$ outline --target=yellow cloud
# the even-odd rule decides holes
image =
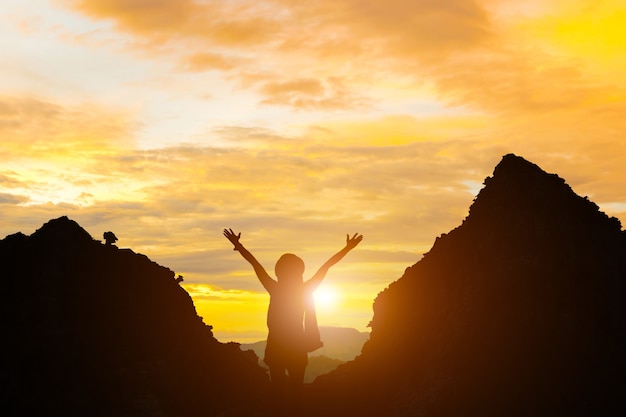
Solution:
[[[619,62],[624,63],[624,46],[626,42],[626,31],[623,24],[626,18],[626,5],[620,2],[612,1],[599,2],[595,1],[586,1],[576,7],[564,7],[557,16],[545,16],[529,22],[530,30],[539,36],[553,42],[555,46],[565,49],[569,53],[595,60],[599,59],[606,62]]]
[[[195,7],[194,0],[160,1],[128,0],[68,0],[71,6],[84,13],[96,17],[114,19],[119,23],[122,28],[136,30],[140,32],[148,32],[168,31],[180,29],[192,18]],[[137,19],[140,15],[143,19]]]
[[[323,109],[327,110],[347,108],[357,109],[367,106],[369,100],[363,97],[356,92],[346,87],[345,83],[339,77],[331,77],[322,81],[318,79],[310,78],[299,78],[288,80],[277,80],[267,82],[261,85],[260,90],[263,97],[261,104],[286,105],[291,106],[297,109]]]
[[[200,3],[192,1],[163,0],[158,2],[128,1],[80,0],[68,4],[75,10],[91,18],[112,20],[119,31],[133,36],[138,42],[132,43],[133,47],[142,45],[165,54],[175,54],[182,49],[188,52],[181,69],[196,71],[211,69],[229,72],[231,79],[240,81],[245,85],[256,75],[257,80],[251,84],[262,96],[261,103],[310,110],[331,109],[361,109],[371,103],[368,90],[391,73],[420,77],[414,68],[423,61],[439,60],[456,52],[466,52],[482,45],[491,37],[489,13],[473,0],[457,0],[444,2],[395,0],[388,2],[350,0],[339,2],[325,0],[313,3],[277,0]],[[224,53],[242,58],[234,63]]]
[[[136,178],[131,184],[127,180],[127,170],[122,174],[106,161],[112,156],[128,155],[133,148],[135,128],[132,115],[117,109],[113,110],[94,104],[70,107],[27,97],[0,97],[0,157],[3,162],[3,170],[12,170],[13,185],[12,192],[30,196],[28,204],[71,202],[77,204],[91,204],[94,200],[111,198],[141,200],[143,195],[141,188],[153,181],[148,178]]]
[[[70,7],[90,17],[100,19],[113,20],[121,31],[130,33],[150,42],[169,43],[189,39],[198,39],[209,40],[221,45],[247,45],[264,43],[275,31],[276,26],[271,14],[265,16],[253,2],[212,2],[204,4],[191,0],[165,0],[148,2],[141,0],[66,0]],[[151,43],[149,47],[154,47],[156,43]]]
[[[578,0],[576,1],[552,1],[549,8],[528,18],[511,24],[515,32],[520,47],[534,50],[535,54],[539,52],[539,56],[528,56],[535,64],[543,67],[556,65],[574,69],[581,75],[573,86],[577,90],[581,84],[594,89],[605,87],[604,89],[622,88],[626,80],[626,56],[623,52],[626,41],[626,31],[623,26],[623,22],[626,17],[626,4],[618,1],[604,1]],[[604,97],[599,100],[623,100],[625,95],[617,93],[619,98],[610,98],[605,92]],[[566,78],[561,84],[571,81]],[[549,62],[545,57],[550,57]]]
[[[458,0],[442,2],[435,2],[428,0],[391,0],[383,4],[374,0],[365,1],[351,0],[339,3],[327,0],[311,3],[295,2],[288,0],[221,2],[206,3],[189,0],[165,0],[154,2],[138,0],[65,0],[69,7],[95,18],[115,20],[121,30],[128,31],[144,37],[158,37],[166,33],[176,37],[197,36],[208,37],[227,45],[261,43],[271,40],[288,40],[293,35],[304,34],[312,40],[320,36],[324,38],[331,32],[345,39],[352,37],[371,38],[387,38],[395,42],[426,46],[431,43],[456,47],[460,44],[468,45],[485,36],[488,23],[487,13],[474,0]]]
[[[444,141],[454,138],[460,138],[471,135],[473,131],[481,130],[488,126],[489,118],[478,114],[469,114],[465,115],[435,115],[421,118],[405,115],[390,115],[375,119],[329,122],[318,124],[318,129],[311,131],[311,135],[321,141],[330,136],[340,139],[341,143],[345,145],[357,144],[364,146],[385,146],[404,145],[422,142],[422,143]]]
[[[229,70],[235,67],[236,65],[233,60],[221,55],[212,53],[200,52],[192,55],[186,58],[183,63],[183,67],[188,70],[193,71],[218,70]]]
[[[461,0],[438,2],[423,0],[393,0],[382,3],[374,0],[366,1],[351,0],[338,3],[333,1],[303,2],[286,1],[279,2],[287,7],[292,17],[297,18],[297,22],[302,22],[300,30],[293,30],[294,37],[308,39],[298,43],[312,46],[323,51],[326,45],[337,51],[334,45],[338,39],[342,41],[346,47],[362,44],[368,48],[357,51],[365,54],[378,53],[388,56],[395,53],[408,54],[412,56],[424,56],[443,53],[481,43],[488,35],[489,22],[487,13],[475,1]],[[351,55],[349,49],[342,54]]]
[[[80,163],[79,155],[84,156],[94,153],[105,153],[115,147],[119,149],[131,145],[133,127],[130,115],[105,109],[95,104],[87,104],[72,108],[28,97],[6,97],[0,97],[0,135],[3,139],[0,153],[6,160],[15,158],[19,155],[25,158],[32,157],[40,158],[44,156],[46,160],[52,160],[56,158],[67,159]]]

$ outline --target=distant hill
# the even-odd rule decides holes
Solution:
[[[502,159],[472,205],[468,216],[459,227],[437,238],[431,251],[376,297],[370,338],[359,357],[316,380],[310,391],[311,415],[341,416],[508,417],[547,416],[626,416],[626,236],[619,221],[604,214],[587,198],[576,195],[564,180],[515,155],[509,154]]]
[[[348,361],[353,359],[360,354],[363,344],[369,339],[369,333],[361,332],[354,328],[321,326],[320,329],[321,338],[324,344],[323,347],[309,354],[309,356],[324,356],[344,361]],[[253,350],[259,358],[263,358],[266,344],[266,340],[248,344],[241,344],[241,350]]]
[[[305,374],[304,383],[311,383],[318,377],[329,373],[345,362],[337,359],[326,357],[328,356],[312,356],[308,358],[308,362],[307,366],[305,370]]]
[[[360,354],[363,345],[369,337],[369,333],[361,332],[353,328],[337,327],[328,327],[322,326],[320,329],[321,338],[324,343],[323,347],[309,354],[309,363],[306,369],[305,382],[312,382],[317,376],[328,373],[344,362],[351,360]],[[251,344],[241,344],[241,351],[252,350],[261,359],[263,358],[266,345],[266,341],[261,341]]]
[[[196,313],[190,295],[175,281],[174,272],[151,261],[145,256],[96,241],[74,221],[62,216],[50,221],[30,236],[18,232],[0,241],[1,288],[0,293],[0,327],[3,333],[0,348],[0,413],[3,417],[22,416],[217,416],[233,410],[242,410],[241,414],[253,414],[246,409],[262,409],[267,394],[268,378],[251,353],[241,352],[237,344],[222,344],[213,337],[211,330]]]

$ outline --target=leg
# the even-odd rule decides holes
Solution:
[[[302,403],[302,395],[306,363],[303,364],[289,367],[288,371],[289,375],[289,385],[288,389],[289,399],[289,409],[292,416],[300,416],[302,413],[303,404]]]
[[[287,386],[286,369],[282,366],[270,366],[271,397],[272,409],[274,410],[274,414],[278,416],[282,416],[286,408],[287,396]]]

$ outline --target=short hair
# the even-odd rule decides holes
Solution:
[[[305,267],[304,263],[302,259],[295,255],[290,253],[286,253],[281,256],[276,263],[275,268],[275,272],[278,280],[285,280],[290,281],[294,279],[302,279]]]

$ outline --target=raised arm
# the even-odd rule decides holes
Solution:
[[[234,246],[233,250],[239,251],[239,252],[252,266],[259,280],[265,289],[269,292],[276,283],[269,275],[260,263],[256,259],[240,242],[241,233],[236,234],[230,229],[224,229],[223,234]]]
[[[334,255],[320,267],[320,268],[313,276],[313,277],[306,282],[306,285],[311,287],[313,289],[317,288],[322,281],[325,277],[330,267],[334,265],[342,259],[348,252],[356,247],[363,239],[363,235],[360,235],[356,232],[351,238],[350,235],[346,235],[346,246]]]

